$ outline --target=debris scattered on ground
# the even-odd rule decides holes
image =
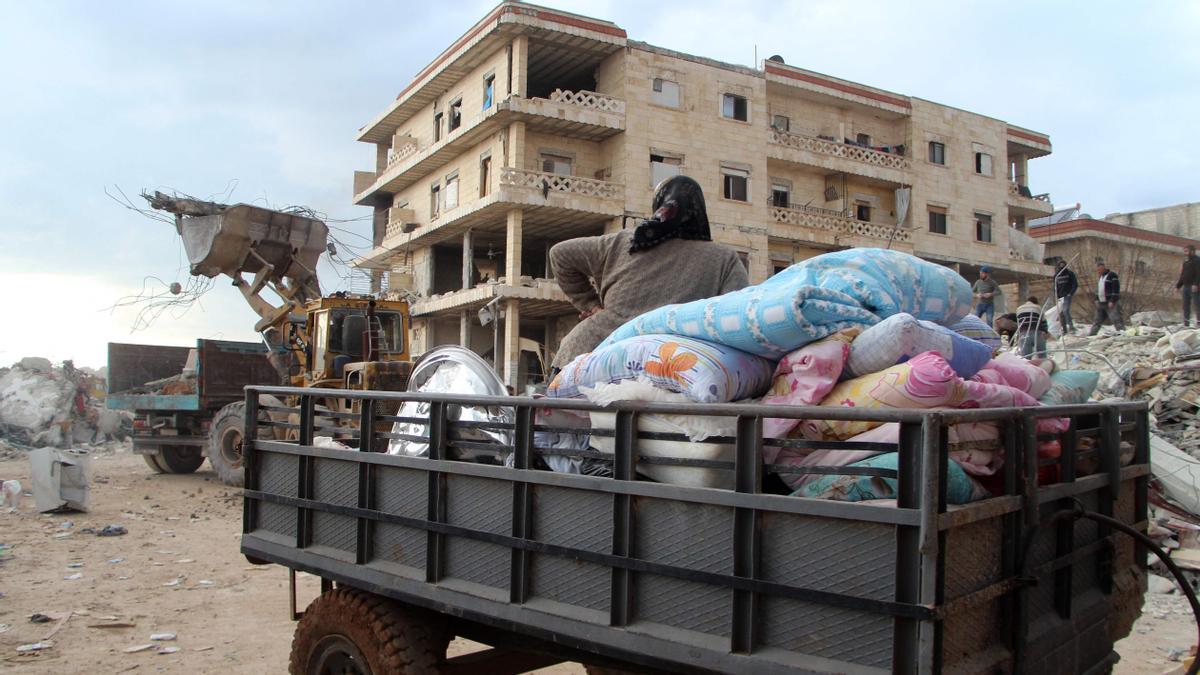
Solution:
[[[152,641],[172,641],[176,640],[177,636],[174,632],[165,632],[159,633],[151,634],[149,639]]]
[[[155,649],[159,646],[151,642],[145,644],[137,645],[129,647],[123,650],[126,653],[137,653]]]
[[[54,620],[54,618],[48,615],[40,613],[36,613],[31,615],[29,619],[30,623],[48,623]]]
[[[167,647],[162,647],[156,652],[161,655],[170,654],[176,653],[180,651],[180,647],[170,646],[165,646]]]
[[[70,360],[55,368],[46,358],[26,357],[9,368],[0,368],[0,437],[5,443],[0,456],[37,447],[63,447],[119,441],[127,437],[132,426],[132,417],[127,413],[107,409],[104,405],[105,380],[102,372],[84,368],[76,368]]]
[[[0,483],[0,493],[3,497],[2,505],[8,508],[9,512],[15,512],[19,510],[20,501],[23,494],[22,486],[19,480],[7,480]]]
[[[108,524],[96,532],[96,536],[105,537],[121,536],[127,534],[128,530],[124,526],[117,524]]]
[[[87,628],[100,629],[117,629],[132,628],[136,627],[137,624],[125,622],[109,622],[111,623],[92,624],[88,624]]]
[[[53,647],[53,643],[49,642],[37,642],[35,643],[20,645],[16,648],[17,654],[26,654],[39,652]]]
[[[1151,573],[1148,577],[1148,589],[1149,593],[1164,594],[1174,593],[1176,587],[1174,582],[1166,578]]]
[[[83,575],[77,572],[70,575],[64,577],[64,580],[77,580],[82,579]]]

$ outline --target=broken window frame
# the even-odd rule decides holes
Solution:
[[[495,73],[490,73],[483,78],[483,95],[482,110],[486,110],[492,107],[494,102],[495,84]]]
[[[431,220],[438,218],[440,216],[441,208],[441,189],[440,182],[435,182],[431,185],[430,216]]]
[[[870,134],[864,133],[857,133],[856,135],[855,142],[862,146],[866,146],[868,147],[872,146],[872,138]]]
[[[542,173],[555,175],[574,176],[574,157],[561,153],[549,151],[541,151],[539,154],[539,163]],[[566,169],[565,173],[559,170],[564,165]],[[547,167],[549,163],[549,170]]]
[[[927,205],[928,217],[928,229],[930,233],[944,235],[948,235],[948,210],[944,207],[931,205]]]
[[[771,182],[771,206],[778,208],[790,208],[791,205],[790,200],[792,188],[791,183],[773,178]]]
[[[872,206],[870,202],[858,200],[854,204],[854,209],[855,219],[861,222],[872,222],[871,219]]]
[[[449,210],[455,208],[459,205],[459,172],[455,171],[445,177],[445,183],[442,192],[443,210]]]
[[[734,93],[726,92],[722,94],[721,109],[722,118],[744,122],[749,122],[749,100],[744,96]]]
[[[442,136],[442,124],[444,116],[442,112],[434,112],[433,141],[435,143],[441,140]]]
[[[479,184],[479,195],[482,199],[490,194],[491,162],[492,158],[490,152],[484,154],[480,157]]]
[[[994,161],[991,154],[983,151],[975,151],[975,174],[991,177],[994,176]]]
[[[979,212],[975,212],[975,238],[977,242],[986,243],[993,243],[993,230],[992,215]]]
[[[928,159],[929,163],[940,165],[946,165],[945,154],[945,144],[938,141],[929,141],[928,146]]]
[[[676,82],[665,78],[658,77],[652,78],[651,89],[651,102],[657,105],[673,108],[679,108],[681,104],[681,86]]]
[[[788,116],[780,114],[774,114],[772,117],[771,126],[773,129],[787,133],[790,133],[790,119]]]
[[[722,177],[722,198],[731,201],[746,203],[750,203],[750,170],[728,165],[722,164],[720,170]]]
[[[460,96],[449,103],[449,114],[447,134],[448,135],[462,126],[462,97]]]
[[[651,188],[655,188],[662,182],[672,177],[682,175],[683,163],[683,156],[661,154],[652,151],[649,156],[650,160],[649,175]]]

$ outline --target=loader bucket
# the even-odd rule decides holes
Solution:
[[[285,278],[304,280],[315,270],[319,257],[326,247],[328,228],[322,221],[295,214],[274,211],[246,204],[236,204],[218,214],[184,218],[181,224],[181,235],[193,275],[201,275],[211,278],[223,274],[235,277],[241,273],[255,274],[264,268],[264,262],[274,267],[268,278],[277,283]]]

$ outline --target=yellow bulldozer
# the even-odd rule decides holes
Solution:
[[[279,375],[279,384],[329,389],[404,390],[412,368],[409,349],[410,314],[407,302],[342,293],[322,297],[316,269],[319,258],[328,248],[328,226],[310,212],[273,210],[250,204],[223,204],[157,193],[143,195],[152,208],[173,214],[176,230],[182,240],[192,274],[211,278],[227,276],[260,318],[254,328],[261,335],[268,350],[266,357]],[[245,403],[235,401],[219,409],[205,425],[208,437],[202,451],[224,482],[238,486],[242,479],[241,443],[244,433]],[[261,415],[288,414],[273,410],[289,407],[290,401],[260,400]],[[351,413],[350,405],[333,396],[318,402],[326,410]],[[287,433],[281,426],[275,433]]]

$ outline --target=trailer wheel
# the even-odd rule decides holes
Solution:
[[[223,484],[235,487],[242,487],[244,483],[244,468],[242,450],[245,420],[245,402],[233,402],[224,407],[214,416],[210,429],[208,446],[206,452],[209,462]]]
[[[157,463],[166,473],[177,474],[194,473],[203,463],[205,458],[200,447],[162,447],[158,456],[153,456]]]
[[[142,454],[143,459],[145,462],[154,472],[159,474],[166,473],[166,469],[160,464],[159,464],[157,455],[153,454]]]
[[[341,587],[323,594],[308,606],[296,628],[291,651],[289,672],[293,675],[328,675],[339,674],[380,675],[391,673],[418,675],[439,673],[444,660],[448,639],[441,616],[418,610],[402,609],[395,603],[385,598],[353,588]]]

